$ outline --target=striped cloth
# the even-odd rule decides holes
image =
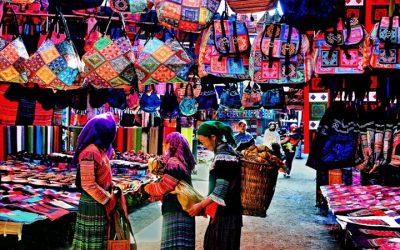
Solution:
[[[80,199],[79,206],[75,227],[75,232],[73,242],[72,249],[88,249],[92,250],[101,249],[107,249],[107,222],[105,210],[103,206],[86,193],[83,191]]]
[[[176,212],[172,213],[167,213],[163,214],[162,233],[161,245],[161,249],[195,249],[195,218],[190,216],[185,212]]]

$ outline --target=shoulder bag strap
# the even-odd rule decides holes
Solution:
[[[275,34],[277,33],[278,27],[279,24],[274,23],[272,35],[270,39],[268,55],[265,55],[263,50],[262,45],[264,38],[267,32],[267,29],[269,25],[266,25],[262,34],[262,36],[260,40],[260,49],[262,56],[264,60],[267,60],[267,56],[268,58],[269,63],[268,67],[272,69],[273,57],[272,55],[274,46]]]

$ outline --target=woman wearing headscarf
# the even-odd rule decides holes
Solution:
[[[196,163],[193,155],[190,149],[188,141],[178,132],[172,132],[167,136],[166,140],[168,151],[165,157],[166,166],[161,182],[148,184],[144,188],[146,192],[155,197],[162,197],[162,213],[163,217],[162,230],[161,249],[195,249],[195,219],[189,216],[187,212],[183,210],[177,198],[177,194],[169,193],[174,190],[179,181],[183,180],[192,186],[191,179],[191,172],[194,168]]]
[[[77,143],[77,147],[72,162],[72,166],[77,168],[76,185],[81,194],[77,216],[75,227],[75,231],[72,248],[75,249],[107,249],[107,231],[108,219],[111,212],[115,207],[116,199],[112,190],[112,175],[109,160],[113,151],[112,146],[116,133],[116,124],[111,114],[102,114],[94,117],[85,125],[78,138]]]
[[[235,145],[232,128],[221,122],[217,121],[206,121],[200,125],[197,132],[199,141],[209,150],[214,152],[214,158],[210,168],[209,177],[209,187],[208,196],[200,202],[192,206],[188,213],[192,216],[198,215],[203,209],[211,218],[210,222],[206,231],[204,241],[204,249],[209,250],[240,249],[240,242],[242,222],[242,210],[240,193],[241,189],[240,185],[241,181],[239,158],[234,149]]]

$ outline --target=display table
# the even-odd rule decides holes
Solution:
[[[363,186],[346,186],[342,184],[336,184],[338,185],[321,186],[321,191],[323,196],[326,200],[330,211],[336,218],[341,230],[345,231],[345,242],[346,248],[363,249],[377,249],[384,246],[389,247],[400,243],[400,187],[389,187],[377,185]]]

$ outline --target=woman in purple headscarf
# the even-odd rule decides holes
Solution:
[[[152,196],[158,197],[162,197],[162,209],[163,219],[162,232],[161,249],[195,249],[195,221],[194,217],[190,217],[188,213],[182,209],[176,195],[168,192],[173,191],[179,180],[183,180],[191,185],[191,172],[195,166],[195,160],[187,141],[180,133],[174,132],[167,136],[166,141],[167,142],[168,152],[165,158],[166,164],[164,175],[160,182],[149,184],[145,186],[145,191]]]
[[[107,249],[107,223],[111,211],[115,206],[116,200],[112,190],[112,177],[109,159],[112,154],[112,146],[116,133],[116,124],[111,114],[102,114],[94,117],[85,125],[78,138],[77,143],[77,147],[72,162],[72,166],[77,168],[76,185],[81,194],[75,227],[75,231],[72,249]]]

